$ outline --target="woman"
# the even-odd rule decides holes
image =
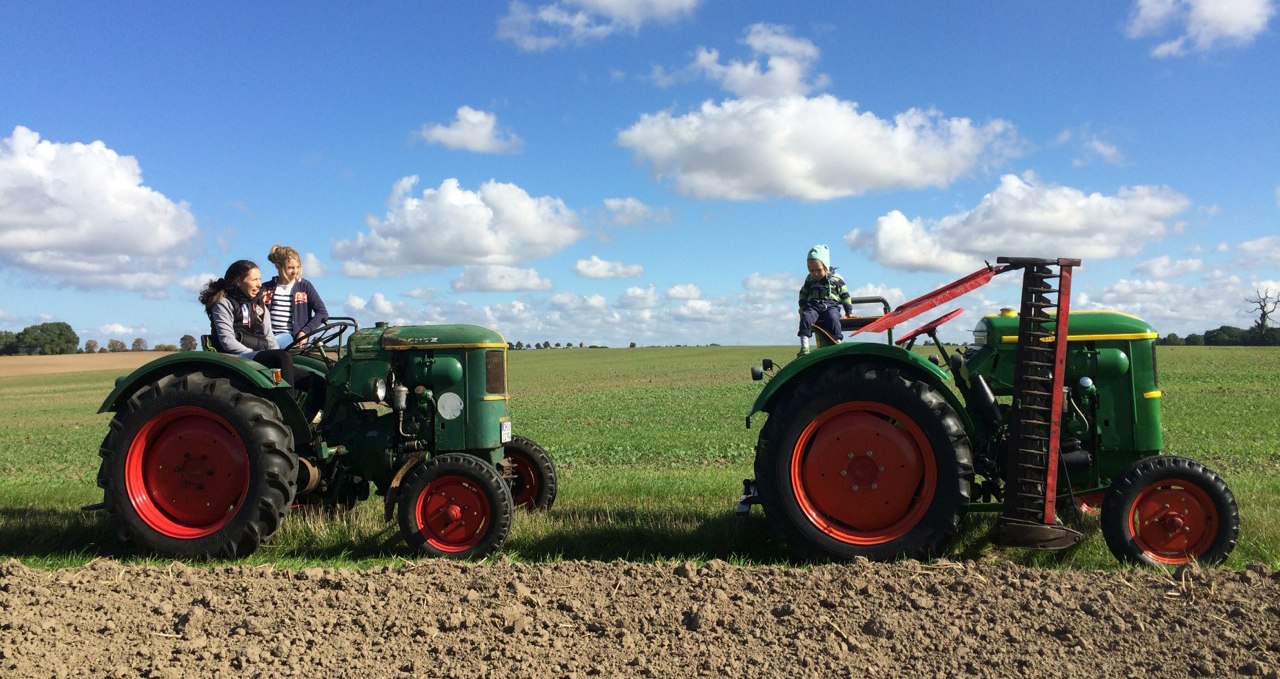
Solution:
[[[279,349],[273,330],[271,315],[266,305],[259,300],[261,277],[259,267],[250,260],[238,260],[229,266],[223,278],[210,281],[199,295],[199,301],[204,305],[211,324],[213,344],[219,352],[234,354],[280,370],[282,378],[292,386],[296,386],[292,357],[286,352]]]
[[[286,348],[293,344],[304,346],[308,336],[327,321],[329,317],[326,307],[313,285],[302,277],[302,268],[299,254],[293,247],[276,245],[271,248],[268,258],[277,267],[278,275],[263,286],[263,303],[270,307],[278,345]]]

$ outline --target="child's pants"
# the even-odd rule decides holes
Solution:
[[[840,327],[841,305],[828,299],[815,302],[810,302],[800,309],[800,317],[798,337],[810,337],[812,333],[812,327],[816,325],[826,331],[835,341],[842,341],[843,335]]]

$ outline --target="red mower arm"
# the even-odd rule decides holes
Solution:
[[[996,275],[1003,272],[1007,267],[993,267],[989,265],[982,269],[901,305],[894,311],[852,333],[857,334],[865,332],[880,332],[894,327],[923,313],[985,285]],[[948,319],[939,319],[939,323]]]
[[[938,327],[956,317],[963,312],[963,308],[958,308],[917,328],[896,341],[897,345],[905,345],[909,348],[916,338],[923,334],[932,334]]]

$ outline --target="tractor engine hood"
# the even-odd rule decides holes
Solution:
[[[369,354],[381,351],[416,351],[463,348],[507,348],[507,343],[504,337],[495,331],[481,326],[461,324],[394,326],[379,321],[374,327],[362,329],[355,333],[350,340],[352,351],[356,354]]]

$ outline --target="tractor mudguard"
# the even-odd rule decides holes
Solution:
[[[118,378],[114,389],[106,398],[98,411],[100,413],[117,410],[121,402],[139,388],[149,384],[162,375],[185,373],[202,370],[207,373],[240,378],[252,385],[263,390],[263,394],[281,407],[282,412],[286,410],[284,404],[293,402],[284,390],[279,392],[279,399],[273,391],[288,389],[288,384],[276,382],[273,377],[274,370],[256,362],[227,354],[204,351],[190,351],[167,354],[140,367],[128,375]],[[285,418],[291,415],[285,411]],[[293,410],[298,410],[295,403]]]
[[[845,342],[798,357],[785,365],[766,385],[753,404],[747,416],[747,426],[755,413],[772,411],[774,399],[789,386],[799,381],[804,374],[820,370],[834,362],[865,361],[875,362],[888,366],[897,365],[905,370],[918,375],[946,399],[962,420],[967,432],[972,430],[972,424],[964,407],[948,383],[953,381],[948,373],[925,358],[894,345],[868,342]]]

